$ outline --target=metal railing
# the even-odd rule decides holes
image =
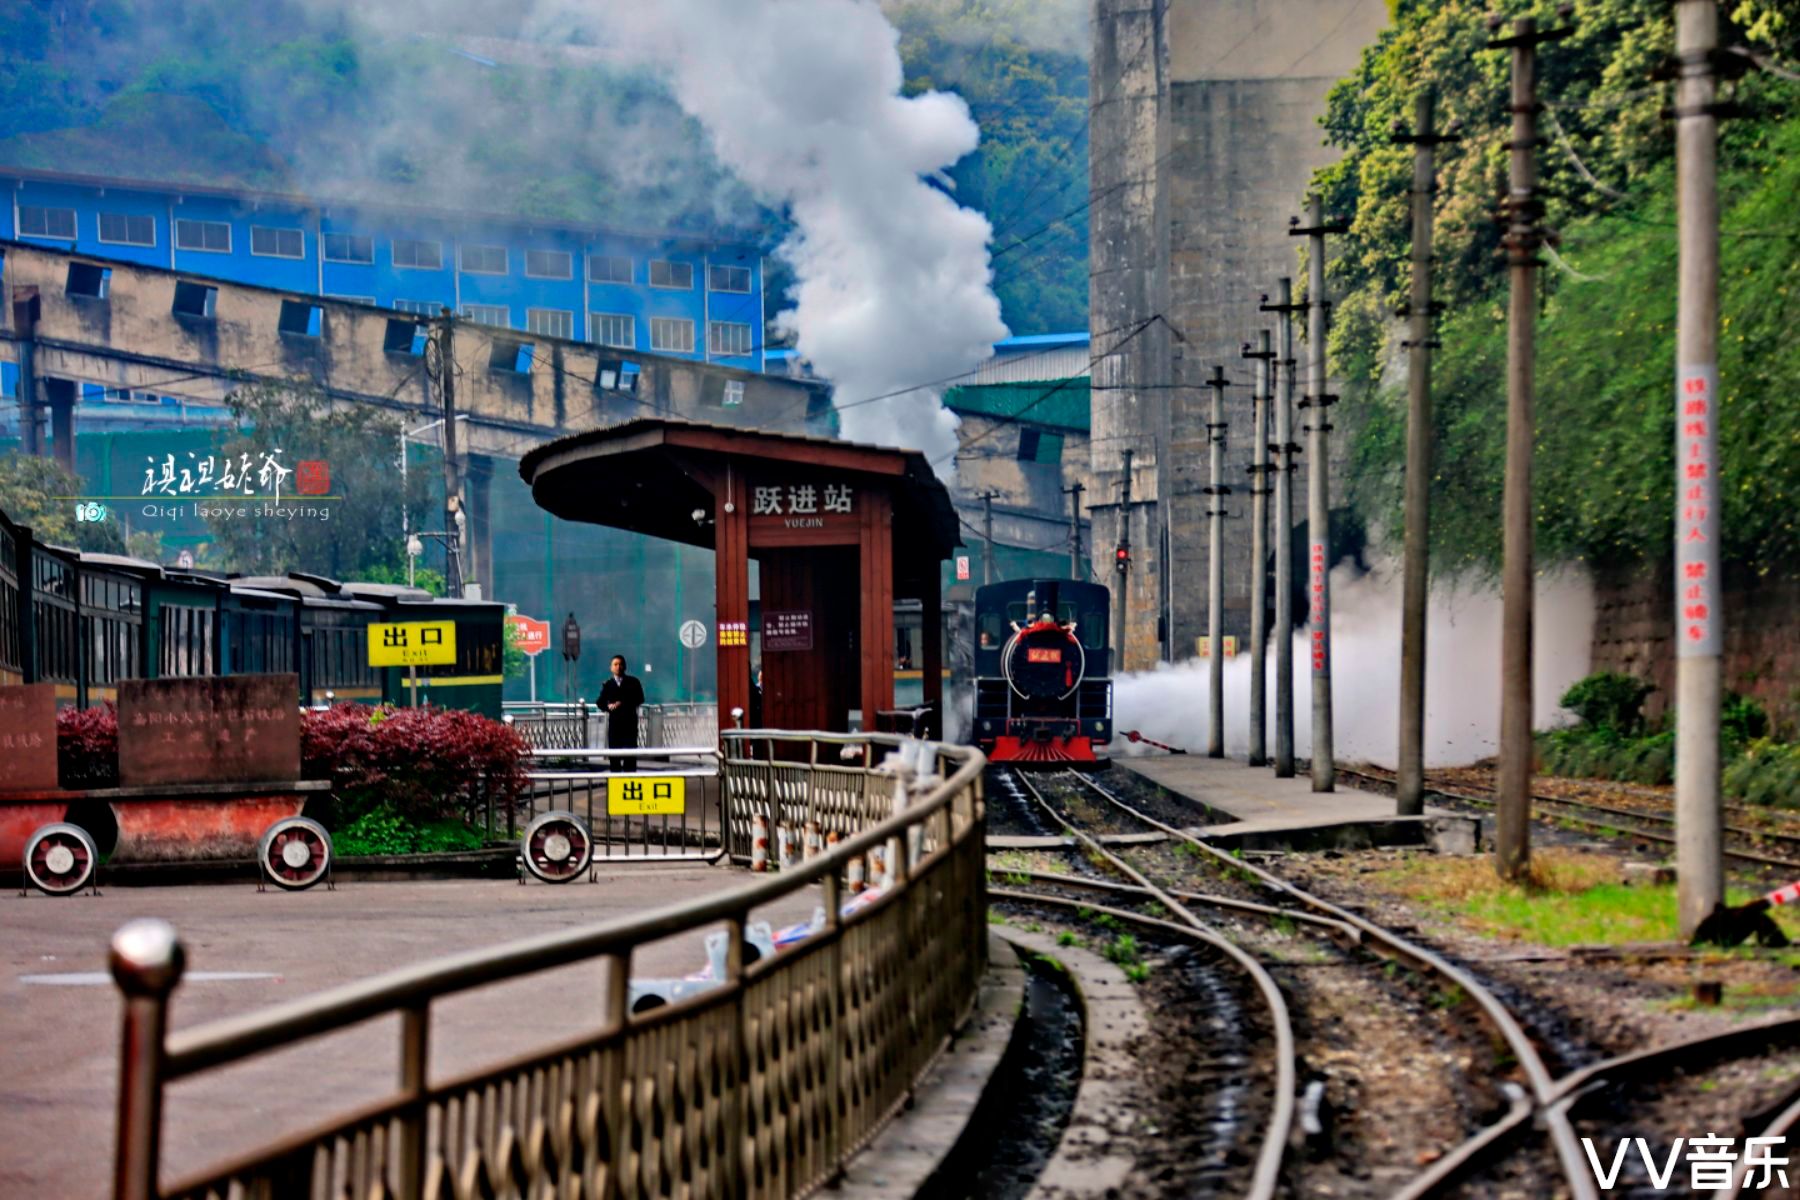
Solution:
[[[502,717],[535,750],[576,750],[603,747],[609,715],[587,701],[569,703],[535,702],[505,702]],[[641,747],[715,745],[718,737],[716,705],[708,703],[673,703],[641,706],[638,713],[638,742]]]
[[[533,768],[528,771],[521,824],[544,812],[565,811],[581,817],[593,837],[594,858],[657,862],[680,861],[716,861],[725,851],[725,830],[719,750],[711,746],[532,751]],[[609,799],[609,781],[617,779],[623,786],[653,780],[681,779],[685,793],[679,814],[615,815]],[[631,771],[613,771],[613,763],[632,763]]]
[[[971,1009],[986,959],[981,754],[964,748],[907,749],[921,771],[894,816],[896,776],[869,770],[872,757],[903,748],[901,738],[784,734],[759,758],[747,752],[770,735],[731,735],[722,774],[728,809],[797,788],[827,812],[827,796],[847,798],[839,817],[868,813],[839,846],[747,887],[624,919],[404,968],[292,1003],[170,1034],[167,1011],[182,972],[183,950],[172,928],[160,921],[135,921],[114,936],[110,968],[125,998],[114,1195],[122,1200],[290,1195],[700,1197],[791,1198],[828,1183],[895,1110]],[[168,1085],[388,1014],[399,1015],[399,1087],[377,1101],[166,1187],[158,1179],[163,1100]],[[599,960],[607,966],[593,1033],[455,1078],[432,1077],[433,1005],[442,998],[569,964]],[[728,932],[726,962],[717,987],[637,1015],[626,1009],[633,951],[656,940],[722,926]],[[825,925],[804,941],[753,964],[744,962],[745,926],[756,909],[816,888],[822,893]],[[878,895],[843,910],[840,883],[851,861],[882,850],[892,879]],[[861,746],[859,766],[815,764],[849,745]],[[823,774],[812,789],[793,770]]]

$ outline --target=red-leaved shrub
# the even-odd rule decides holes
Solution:
[[[515,803],[525,786],[526,744],[510,726],[464,710],[433,707],[403,708],[340,704],[327,709],[302,712],[302,768],[305,778],[331,780],[338,800],[336,821],[346,823],[384,802],[400,814],[419,817],[477,817],[490,801],[499,809]]]
[[[118,726],[116,708],[111,701],[86,709],[66,707],[57,711],[58,781],[63,788],[80,789],[113,787],[118,785]]]

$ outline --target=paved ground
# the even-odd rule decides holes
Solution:
[[[327,987],[436,956],[654,908],[744,884],[748,876],[725,868],[644,866],[603,875],[599,883],[556,887],[485,881],[348,884],[335,892],[257,893],[251,885],[108,889],[101,898],[0,898],[0,1196],[97,1197],[110,1187],[120,1005],[111,980],[100,979],[108,936],[131,917],[160,916],[173,922],[187,946],[189,979],[177,993],[171,1025],[177,1029],[307,995]],[[384,1018],[264,1059],[175,1085],[165,1127],[166,1171],[183,1173],[388,1091],[397,1071],[395,1019]],[[433,1077],[471,1069],[596,1025],[600,967],[568,968],[445,1001],[434,1012]],[[683,975],[704,965],[700,934],[651,945],[634,964],[635,977]],[[809,896],[757,914],[778,924],[809,918],[817,900]]]
[[[1208,823],[1208,832],[1215,835],[1290,830],[1345,823],[1388,819],[1394,816],[1393,798],[1340,786],[1335,793],[1313,793],[1309,775],[1302,773],[1287,779],[1277,779],[1270,768],[1249,768],[1242,761],[1189,754],[1115,758],[1113,764],[1227,815],[1218,823]]]

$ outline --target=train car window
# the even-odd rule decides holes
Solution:
[[[1105,649],[1107,644],[1107,624],[1104,612],[1100,610],[1093,610],[1082,613],[1079,630],[1083,644],[1090,649]]]
[[[1001,615],[997,612],[987,611],[980,614],[978,645],[979,649],[998,649],[1004,644],[1007,634]]]

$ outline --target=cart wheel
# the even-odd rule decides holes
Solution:
[[[43,893],[58,896],[75,894],[92,880],[98,858],[96,844],[86,830],[76,825],[58,822],[46,825],[35,831],[27,842],[23,856],[23,867],[31,883]]]
[[[539,816],[528,825],[522,838],[521,851],[526,868],[532,876],[546,883],[565,883],[580,876],[587,868],[592,858],[593,842],[587,826],[571,812],[553,811]]]
[[[304,817],[289,817],[277,821],[266,830],[258,844],[258,862],[265,876],[277,886],[286,890],[304,890],[321,881],[329,871],[332,855],[331,837],[320,823]]]

